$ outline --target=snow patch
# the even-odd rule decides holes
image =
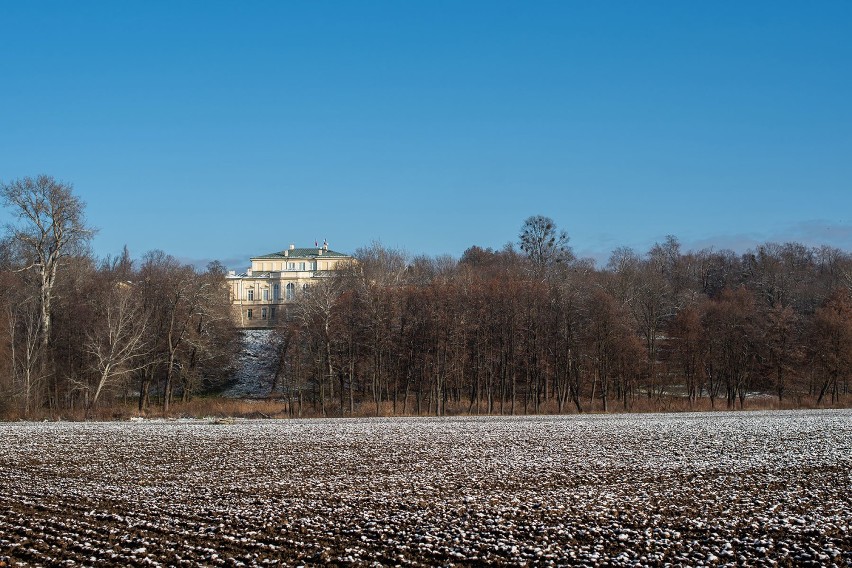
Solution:
[[[230,398],[260,398],[269,395],[277,365],[277,358],[278,340],[273,330],[267,329],[242,330],[241,344],[242,344],[231,385],[222,392],[222,396]]]

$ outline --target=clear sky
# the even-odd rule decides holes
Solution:
[[[300,2],[0,1],[0,181],[44,173],[72,183],[87,205],[89,222],[100,229],[93,246],[97,255],[116,254],[126,243],[135,257],[155,247],[194,263],[217,257],[233,268],[245,268],[247,257],[328,239],[332,249],[349,252],[374,240],[416,254],[459,256],[470,245],[498,248],[516,239],[525,217],[544,213],[568,231],[576,252],[602,259],[622,244],[643,251],[672,233],[687,247],[746,248],[764,240],[828,244],[852,251],[852,2],[582,2],[468,1]]]

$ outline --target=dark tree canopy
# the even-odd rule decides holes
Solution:
[[[528,217],[522,227],[519,236],[521,250],[527,255],[534,264],[540,267],[552,266],[557,263],[570,261],[574,259],[573,253],[568,245],[569,238],[565,230],[558,231],[555,223],[551,218],[540,215]]]

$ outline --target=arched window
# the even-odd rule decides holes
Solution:
[[[293,283],[288,283],[286,286],[286,299],[289,300],[293,300],[295,296],[295,287]]]

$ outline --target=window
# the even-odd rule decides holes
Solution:
[[[262,292],[264,302],[269,300],[269,290],[268,288],[264,288]]]
[[[280,300],[281,296],[280,295],[280,284],[276,283],[274,284],[273,285],[273,299],[276,300]]]
[[[249,288],[247,291],[247,300],[252,301],[254,300],[254,290],[253,288]]]
[[[276,315],[276,309],[274,306],[269,308],[270,312],[269,313],[270,319],[275,319]]]
[[[289,262],[288,265],[288,269],[291,270],[295,270],[295,262]]]
[[[295,287],[293,283],[288,283],[286,287],[286,299],[289,300],[293,300],[295,296]]]
[[[299,265],[300,266],[299,270],[304,271],[306,268],[306,263],[304,262],[300,262]]]
[[[302,287],[303,293],[306,294],[307,294],[308,290],[308,283],[304,283]]]
[[[248,309],[247,312],[247,319],[251,320],[253,317],[253,311],[252,309]]]
[[[265,307],[261,309],[261,319],[267,319],[268,311]]]

